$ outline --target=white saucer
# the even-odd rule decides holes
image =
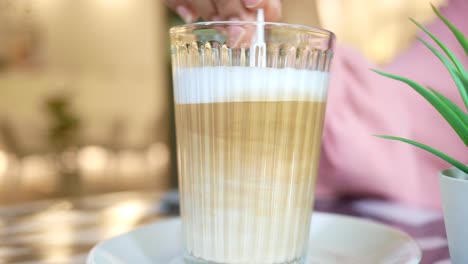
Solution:
[[[421,252],[415,241],[405,233],[381,224],[359,218],[316,212],[313,216],[310,234],[309,252],[306,263],[335,264],[341,263],[352,264],[412,264],[419,263],[421,258]],[[179,263],[181,252],[181,223],[179,218],[174,218],[167,220],[162,220],[100,243],[92,249],[88,257],[87,264],[160,264]]]

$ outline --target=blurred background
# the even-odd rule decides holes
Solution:
[[[182,22],[159,0],[0,0],[0,204],[15,203],[22,201],[128,190],[165,190],[176,187],[175,148],[168,39],[168,28]],[[283,22],[323,27],[336,32],[340,43],[351,45],[364,53],[373,63],[386,64],[415,39],[416,27],[411,26],[406,17],[412,17],[421,22],[427,22],[434,18],[428,2],[441,6],[444,0],[322,0],[315,1],[285,0]]]

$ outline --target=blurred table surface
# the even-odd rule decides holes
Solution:
[[[0,263],[24,264],[37,263],[85,263],[87,253],[96,243],[105,239],[128,231],[138,226],[169,217],[178,216],[177,192],[169,192],[131,191],[90,196],[78,198],[45,200],[0,207]],[[445,231],[441,212],[409,207],[377,200],[358,200],[332,201],[318,200],[315,207],[317,211],[328,212],[350,215],[374,220],[401,229],[409,234],[417,240],[423,252],[422,264],[445,264],[450,263]]]

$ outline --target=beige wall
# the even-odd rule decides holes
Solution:
[[[8,116],[18,128],[22,141],[36,149],[43,143],[40,139],[44,133],[45,122],[42,105],[44,97],[56,91],[64,91],[72,95],[77,113],[82,117],[84,132],[87,140],[98,142],[105,141],[111,132],[111,124],[117,119],[124,120],[128,130],[123,142],[129,145],[139,145],[147,143],[151,136],[167,142],[167,126],[163,124],[156,135],[150,135],[152,126],[159,121],[165,123],[169,101],[167,88],[166,25],[165,11],[160,1],[145,0],[30,0],[31,13],[39,29],[41,66],[31,70],[16,69],[0,75],[0,116]]]
[[[429,21],[435,17],[430,7],[430,2],[439,7],[448,1],[444,0],[323,0],[289,0],[284,2],[284,21],[290,23],[297,23],[312,26],[320,26],[336,33],[339,42],[350,45],[359,50],[373,62],[385,64],[390,61],[413,41],[418,28],[412,25],[407,17],[411,17],[423,23]]]
[[[287,1],[283,1],[283,13],[282,20],[287,23],[297,24],[310,26],[315,27],[320,27],[320,24],[316,0],[289,0]]]

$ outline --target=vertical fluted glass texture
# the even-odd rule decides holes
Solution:
[[[265,23],[266,67],[250,66],[252,54],[250,44],[258,25],[254,22],[219,22],[213,23],[199,23],[171,29],[171,49],[173,72],[180,196],[186,259],[187,263],[260,264],[303,263],[307,245],[320,150],[328,84],[328,71],[332,56],[333,34],[324,30],[284,24]],[[234,27],[243,29],[246,33],[240,41],[232,41],[230,33]]]

